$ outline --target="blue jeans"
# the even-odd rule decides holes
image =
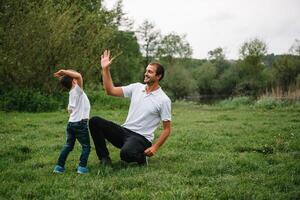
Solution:
[[[87,120],[81,120],[83,121],[75,122],[69,122],[67,126],[66,133],[67,136],[66,143],[61,151],[59,158],[58,157],[57,165],[64,167],[66,159],[67,159],[69,153],[73,150],[75,143],[76,139],[78,140],[82,147],[82,151],[81,153],[79,166],[84,167],[88,166],[87,165],[88,157],[90,153],[90,142],[88,128]]]

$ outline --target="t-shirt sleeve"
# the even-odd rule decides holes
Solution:
[[[169,99],[164,101],[163,102],[161,106],[160,112],[160,116],[162,121],[171,121],[171,102]]]
[[[121,87],[123,91],[124,97],[129,98],[133,97],[132,96],[132,94],[134,90],[137,86],[137,84],[135,83],[133,84],[132,84],[125,86]]]

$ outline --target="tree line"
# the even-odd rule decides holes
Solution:
[[[248,95],[257,96],[269,88],[279,86],[286,91],[293,85],[300,85],[300,44],[298,39],[292,46],[290,54],[284,55],[268,54],[266,44],[262,41],[255,38],[242,44],[240,50],[240,58],[236,60],[228,60],[223,49],[219,47],[209,51],[207,59],[192,59],[192,48],[184,36],[173,32],[163,36],[151,21],[145,20],[135,31],[133,27],[133,21],[128,19],[122,8],[122,0],[118,1],[112,9],[105,8],[102,0],[71,0],[61,1],[55,0],[25,1],[11,0],[9,1],[1,1],[1,27],[0,32],[1,38],[0,47],[0,95],[10,91],[34,90],[47,94],[52,94],[61,90],[56,80],[51,74],[61,68],[71,68],[82,73],[86,87],[92,90],[98,88],[101,82],[99,56],[106,48],[111,50],[112,54],[119,55],[112,65],[111,70],[115,85],[124,85],[136,81],[141,81],[144,69],[149,62],[155,60],[159,61],[166,67],[167,73],[162,85],[174,99],[179,99],[194,95]]]

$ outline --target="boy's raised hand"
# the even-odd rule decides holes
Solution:
[[[62,69],[54,73],[54,76],[59,78],[64,75],[64,70]]]

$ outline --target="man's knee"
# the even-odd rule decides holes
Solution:
[[[121,149],[120,154],[121,161],[122,160],[128,162],[135,162],[137,161],[138,153],[132,149],[124,148],[125,149]]]
[[[130,162],[132,155],[132,153],[127,149],[121,149],[120,154],[121,161],[122,160],[128,162]]]

